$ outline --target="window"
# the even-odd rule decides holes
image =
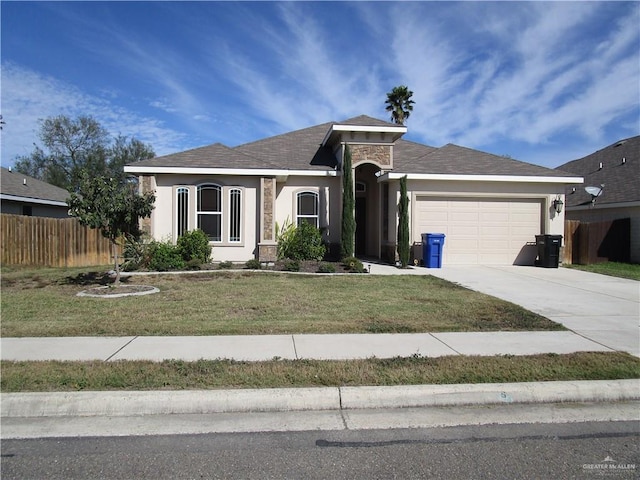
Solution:
[[[217,242],[222,242],[222,190],[220,186],[214,185],[203,185],[198,187],[197,206],[197,226],[206,233],[210,241]]]
[[[241,240],[241,207],[242,209],[241,200],[241,189],[234,188],[229,190],[229,243],[239,243]]]
[[[319,227],[318,204],[318,194],[315,192],[302,192],[297,194],[297,224],[299,225],[303,222],[308,222],[317,228]]]
[[[210,241],[222,244],[241,244],[243,240],[243,218],[242,211],[243,205],[242,201],[243,191],[242,187],[229,187],[212,184],[204,184],[197,187],[196,215],[197,221],[197,227],[206,233]],[[178,223],[180,221],[180,201],[178,201]],[[185,216],[188,209],[185,205]],[[180,222],[178,224],[178,231],[180,227]]]
[[[189,191],[187,187],[179,187],[176,191],[177,198],[176,201],[176,210],[177,226],[176,230],[178,238],[188,231],[189,207]]]

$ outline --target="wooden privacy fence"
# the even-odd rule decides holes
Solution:
[[[630,218],[621,219],[599,222],[583,222],[576,220],[565,220],[564,250],[563,261],[568,264],[581,264],[585,265],[609,261],[630,262]]]
[[[0,214],[1,258],[3,265],[22,265],[54,267],[79,267],[109,264],[113,262],[111,242],[103,236],[99,230],[82,226],[76,218],[56,218],[34,217],[6,214]]]

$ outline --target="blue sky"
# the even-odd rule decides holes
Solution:
[[[362,114],[388,120],[384,105],[387,91],[402,83],[414,91],[415,108],[407,123],[407,139],[438,147],[452,143],[551,167],[586,155],[640,131],[640,2],[128,2],[1,2],[1,112],[5,120],[1,149],[3,167],[13,165],[16,155],[28,155],[37,141],[38,120],[55,115],[92,115],[112,133],[134,136],[152,145],[158,155],[218,142],[231,146],[329,121],[338,121]]]

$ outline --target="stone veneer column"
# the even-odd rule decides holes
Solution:
[[[276,187],[276,178],[263,177],[260,181],[260,231],[258,249],[258,259],[262,262],[274,262],[277,258],[277,247],[275,225],[275,209]]]
[[[140,188],[140,193],[143,194],[155,191],[154,178],[153,176],[139,176]],[[142,232],[147,234],[151,234],[151,217],[140,219],[140,228]]]

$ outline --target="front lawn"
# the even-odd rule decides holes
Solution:
[[[75,296],[82,290],[109,282],[103,272],[89,269],[70,269],[2,270],[2,320],[0,335],[7,337],[40,336],[205,335],[260,334],[422,332],[551,330],[563,330],[562,326],[518,306],[453,284],[431,276],[378,276],[363,274],[332,276],[310,276],[270,273],[214,271],[180,275],[138,276],[122,279],[128,284],[151,285],[160,288],[160,293],[145,296],[108,299]]]

